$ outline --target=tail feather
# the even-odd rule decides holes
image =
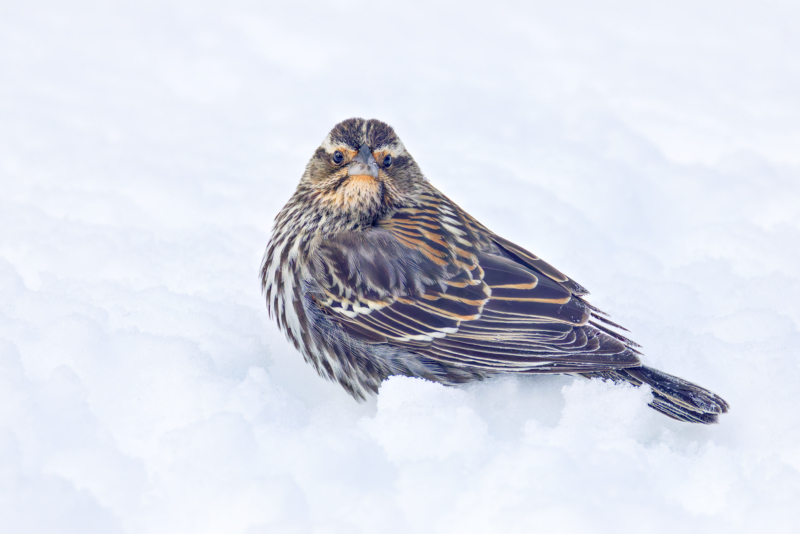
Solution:
[[[615,382],[627,382],[637,386],[644,384],[650,385],[653,391],[653,400],[649,405],[656,410],[674,419],[687,422],[707,424],[717,423],[719,415],[728,411],[729,405],[725,400],[712,392],[685,380],[649,367],[639,367],[581,374],[588,378],[598,377],[611,380]]]

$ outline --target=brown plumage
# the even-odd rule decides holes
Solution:
[[[451,385],[502,373],[570,373],[653,387],[652,407],[678,420],[710,424],[729,408],[724,400],[703,388],[641,364],[637,345],[618,332],[622,329],[584,299],[588,292],[579,284],[528,251],[490,231],[437,190],[426,179],[391,127],[377,120],[349,119],[335,126],[312,157],[294,195],[278,215],[264,258],[262,278],[268,309],[292,343],[323,377],[337,381],[357,399],[377,391],[382,380],[391,375],[415,376]]]

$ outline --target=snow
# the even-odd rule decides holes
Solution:
[[[408,2],[168,2],[3,2],[0,6],[0,508],[4,532],[192,533],[709,532],[800,531],[800,411],[797,399],[800,371],[800,62],[799,6],[786,2]],[[362,405],[315,375],[267,317],[257,274],[273,217],[289,197],[313,151],[336,121],[353,116],[376,117],[392,124],[433,183],[489,227],[540,255],[593,291],[591,301],[631,330],[651,365],[706,386],[729,400],[733,409],[711,428],[677,423],[647,408],[649,391],[560,376],[504,377],[455,389],[397,376],[385,382],[378,397]]]

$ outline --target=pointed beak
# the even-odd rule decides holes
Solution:
[[[376,179],[378,178],[378,165],[369,148],[366,144],[362,144],[357,155],[348,166],[348,176],[370,176]]]

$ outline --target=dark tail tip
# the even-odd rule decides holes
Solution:
[[[649,405],[656,410],[676,420],[687,422],[705,424],[718,423],[718,416],[729,411],[729,404],[718,395],[697,385],[677,377],[652,368],[642,366],[639,367],[587,374],[584,376],[607,378],[617,382],[625,381],[637,386],[644,384],[650,385],[653,391],[653,400]]]

